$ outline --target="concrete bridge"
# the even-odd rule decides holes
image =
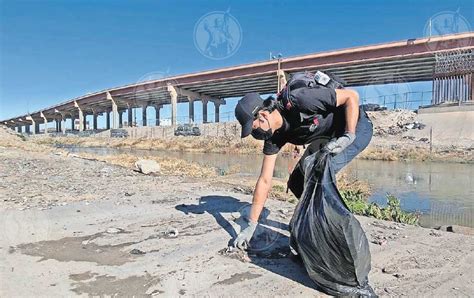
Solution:
[[[92,116],[92,129],[97,129],[97,120],[99,116],[105,117],[106,129],[123,127],[125,113],[128,126],[133,125],[133,109],[142,109],[142,125],[147,125],[147,107],[151,106],[155,108],[156,127],[160,125],[160,109],[165,105],[171,105],[171,125],[175,126],[177,122],[177,103],[189,103],[189,120],[193,123],[195,116],[194,109],[195,101],[203,104],[203,123],[208,121],[207,102],[213,102],[215,111],[215,122],[219,122],[219,107],[226,103],[225,98],[242,96],[246,93],[253,91],[265,94],[276,93],[285,83],[289,74],[306,70],[312,71],[317,70],[329,71],[343,78],[349,86],[356,86],[404,82],[433,81],[432,105],[453,102],[460,104],[473,102],[474,70],[474,32],[407,40],[331,51],[267,61],[181,75],[108,89],[78,97],[32,113],[0,121],[7,126],[20,132],[39,133],[39,124],[44,123],[46,128],[49,122],[55,122],[57,132],[66,132],[66,119],[71,119],[71,130],[74,130],[75,119],[79,120],[79,131],[86,130],[87,116]]]

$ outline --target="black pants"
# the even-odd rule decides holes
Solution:
[[[337,173],[369,145],[373,132],[373,125],[371,121],[368,117],[364,109],[364,106],[360,106],[359,113],[359,118],[357,123],[355,135],[357,136],[354,142],[341,152],[333,157],[333,169]],[[311,143],[306,150],[295,168],[291,174],[288,181],[288,187],[298,199],[302,195],[304,184],[303,162],[306,157],[322,149],[327,142],[329,138],[322,138]]]

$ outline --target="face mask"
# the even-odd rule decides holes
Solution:
[[[270,127],[268,130],[264,130],[260,127],[256,128],[257,129],[252,130],[251,134],[255,139],[262,140],[267,140],[271,138],[273,134],[272,130]],[[269,124],[268,118],[267,121]]]

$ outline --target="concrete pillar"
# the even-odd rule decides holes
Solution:
[[[48,121],[46,117],[43,113],[44,112],[40,112],[40,116],[43,118],[44,122],[44,133],[47,134],[48,134]]]
[[[55,125],[55,131],[56,133],[59,132],[60,128],[59,130],[59,120],[57,119],[52,120],[54,121]]]
[[[146,104],[142,106],[142,126],[147,126],[147,104]]]
[[[171,124],[172,126],[176,126],[177,122],[177,104],[178,94],[176,88],[170,84],[168,84],[168,91],[170,95],[171,99]]]
[[[219,121],[220,103],[218,102],[214,102],[215,110],[215,122],[218,123]]]
[[[107,110],[105,113],[106,119],[106,129],[110,129],[110,111]]]
[[[208,100],[202,100],[203,108],[202,107],[203,117],[203,123],[206,123],[207,121],[207,106]]]
[[[97,130],[98,129],[97,126],[97,120],[98,116],[97,111],[94,111],[93,114],[93,130]]]
[[[287,81],[287,74],[282,70],[278,70],[277,72],[278,82],[277,93],[281,91],[282,88],[286,85]]]
[[[30,126],[28,123],[25,127],[25,133],[28,133],[29,135],[30,131]]]
[[[39,134],[40,129],[40,125],[39,127],[40,123],[38,122],[34,122],[34,134]]]
[[[85,113],[82,115],[84,115],[83,120],[83,124],[82,128],[83,126],[83,130],[84,132],[87,128],[87,115],[89,114]]]
[[[17,126],[17,131],[18,133],[22,133],[22,126],[20,125]]]
[[[79,131],[83,131],[85,127],[85,120],[84,113],[82,109],[79,105],[77,101],[74,101],[74,106],[78,109],[79,119]]]
[[[109,92],[107,92],[107,99],[109,99],[111,101],[112,105],[112,128],[116,129],[119,128],[119,118],[118,107],[117,103],[113,98]]]
[[[74,124],[75,120],[75,115],[71,115],[71,131],[74,131],[75,129],[75,124],[74,126],[75,122]]]
[[[189,123],[193,123],[194,121],[194,99],[190,97],[188,97],[189,101]]]
[[[133,110],[131,105],[128,105],[128,126],[131,127],[133,126]]]
[[[162,105],[156,105],[154,106],[155,110],[155,124],[156,126],[160,126],[160,110],[162,107]]]
[[[123,126],[123,111],[118,111],[119,127],[120,128],[124,127]]]
[[[39,129],[38,125],[37,127],[37,123],[31,116],[27,116],[26,119],[27,120],[31,121],[32,128],[33,132],[31,133],[36,134],[37,132]],[[38,130],[36,129],[38,128]]]
[[[66,132],[66,116],[65,114],[61,114],[61,129],[63,134],[67,133]]]

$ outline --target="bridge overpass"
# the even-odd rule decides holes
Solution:
[[[171,105],[171,125],[177,125],[177,103],[189,103],[189,120],[194,121],[194,103],[200,101],[203,105],[203,121],[207,123],[207,103],[213,102],[215,110],[215,122],[219,122],[219,106],[225,104],[225,98],[242,96],[246,93],[255,91],[264,94],[276,93],[292,73],[307,70],[311,71],[316,70],[330,71],[344,79],[348,86],[356,86],[402,82],[433,81],[433,93],[432,104],[440,104],[446,102],[473,103],[474,67],[474,32],[457,34],[414,39],[317,53],[273,60],[186,74],[112,88],[85,95],[27,114],[0,121],[13,129],[29,133],[39,133],[39,124],[44,123],[46,128],[53,120],[56,124],[56,131],[66,131],[66,119],[71,119],[71,130],[74,130],[75,119],[79,119],[79,132],[86,129],[86,117],[92,115],[92,129],[97,129],[97,120],[99,116],[105,117],[106,129],[122,127],[123,123],[123,116],[127,114],[128,126],[133,124],[133,109],[143,109],[142,117],[143,125],[147,124],[147,107],[151,106],[155,108],[156,125],[160,125],[160,109],[165,105]]]

